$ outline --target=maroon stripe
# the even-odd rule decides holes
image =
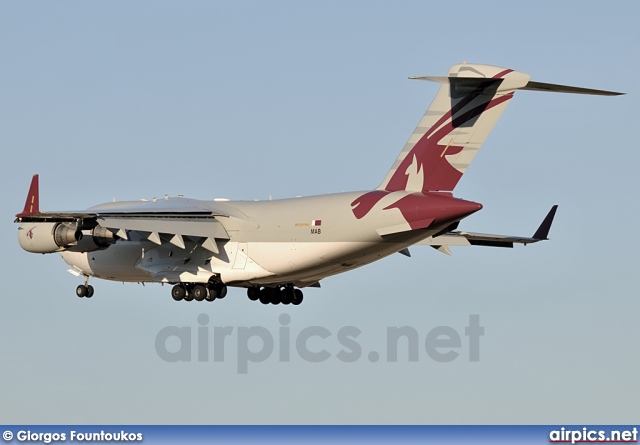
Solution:
[[[492,78],[497,79],[503,78],[506,75],[514,71],[511,69],[507,69],[505,70],[500,72],[492,77]]]
[[[454,130],[453,122],[451,121],[437,131],[426,134],[419,140],[397,168],[394,174],[385,188],[388,191],[405,190],[408,178],[405,172],[415,157],[418,162],[418,169],[424,176],[425,182],[423,190],[449,189],[457,184],[461,176],[460,172],[452,167],[444,158],[440,158],[440,154],[443,148],[436,143]],[[465,113],[458,125],[462,125],[470,121],[482,113],[512,98],[513,92],[494,99],[488,103],[481,103]],[[451,154],[459,153],[463,147],[459,146],[450,146],[447,152]],[[446,162],[445,170],[434,177],[434,174],[441,162]]]

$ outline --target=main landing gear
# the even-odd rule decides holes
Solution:
[[[211,302],[217,299],[223,299],[227,293],[227,286],[220,282],[215,282],[206,284],[194,283],[182,283],[174,285],[171,292],[172,298],[176,301],[194,301],[192,300],[201,301],[205,300]]]
[[[94,287],[88,284],[89,277],[85,275],[85,281],[84,285],[81,285],[77,286],[76,291],[76,295],[80,298],[86,297],[87,298],[91,298],[94,293]]]
[[[288,304],[299,305],[303,300],[303,292],[299,289],[294,288],[291,284],[283,287],[251,287],[247,289],[247,294],[250,300],[254,301],[258,300],[263,304],[271,304],[275,305],[279,304],[290,305]]]

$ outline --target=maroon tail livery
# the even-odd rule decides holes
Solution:
[[[27,197],[23,211],[15,216],[21,218],[29,216],[35,214],[39,213],[39,177],[37,174],[33,176]]]

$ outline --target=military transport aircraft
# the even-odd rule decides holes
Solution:
[[[450,246],[465,245],[512,247],[514,243],[529,244],[546,239],[556,210],[554,205],[534,235],[527,237],[482,234],[457,230],[459,221],[483,208],[481,204],[453,197],[452,192],[517,89],[600,95],[617,95],[621,93],[534,82],[524,73],[493,66],[466,63],[453,66],[445,77],[413,77],[440,83],[439,91],[383,181],[375,190],[266,201],[207,201],[167,196],[149,201],[110,202],[81,211],[44,212],[39,209],[38,174],[33,177],[24,210],[17,215],[19,243],[25,251],[36,253],[59,253],[71,267],[70,272],[85,280],[76,290],[77,297],[92,297],[94,290],[88,283],[89,277],[126,282],[172,283],[172,297],[176,300],[212,300],[225,298],[228,286],[247,288],[248,298],[267,304],[299,304],[304,297],[300,288],[315,287],[326,277],[354,269],[398,252],[409,256],[408,246],[428,245],[450,255]]]

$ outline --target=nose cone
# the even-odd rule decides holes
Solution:
[[[444,223],[450,221],[458,221],[482,209],[483,208],[482,204],[470,201],[454,198],[450,198],[439,203],[439,205],[435,215],[435,223]]]

